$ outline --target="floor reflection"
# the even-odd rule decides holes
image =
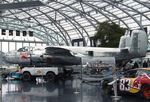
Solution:
[[[90,83],[92,84],[83,83],[78,79],[74,80],[70,79],[70,80],[61,81],[49,83],[41,83],[37,84],[37,82],[24,82],[17,80],[2,81],[2,102],[113,102],[110,95],[108,95],[104,92],[101,89],[99,84]],[[134,96],[123,96],[123,97],[120,102],[146,102],[145,100]],[[75,92],[80,92],[76,94],[75,93]]]

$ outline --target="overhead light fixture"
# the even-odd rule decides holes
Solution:
[[[82,0],[75,0],[78,2],[82,2]]]
[[[54,1],[58,1],[56,0],[40,0],[43,4],[47,4]]]
[[[26,1],[22,2],[17,2],[4,4],[0,4],[0,10],[4,10],[17,9],[26,8],[40,6],[44,6],[44,4],[40,1]]]
[[[113,0],[114,3],[118,3],[123,2],[123,0]]]

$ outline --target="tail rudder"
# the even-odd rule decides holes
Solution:
[[[129,51],[132,55],[136,55],[140,57],[145,56],[147,51],[148,43],[148,38],[146,32],[142,30],[134,30],[133,32],[132,30],[131,39],[131,45]]]
[[[126,34],[120,38],[119,48],[128,48],[129,53],[134,56],[138,57],[145,56],[147,51],[148,40],[147,33],[146,35],[145,31],[141,30],[133,30],[130,37],[130,34]]]

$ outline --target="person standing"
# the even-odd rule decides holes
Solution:
[[[143,63],[143,67],[146,68],[148,67],[148,64],[145,60]]]
[[[135,62],[132,68],[132,69],[137,68],[139,68],[139,66],[137,62]]]

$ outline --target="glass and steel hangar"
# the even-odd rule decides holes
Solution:
[[[78,39],[83,40],[82,45],[86,46],[90,46],[90,38],[94,35],[96,31],[95,30],[97,26],[98,22],[108,21],[110,22],[114,22],[122,27],[124,27],[128,29],[128,30],[139,29],[146,29],[148,34],[149,34],[150,22],[150,1],[148,0],[0,0],[0,29],[4,29],[22,31],[26,31],[28,30],[33,31],[34,36],[46,42],[50,45],[71,45],[74,40]]]

